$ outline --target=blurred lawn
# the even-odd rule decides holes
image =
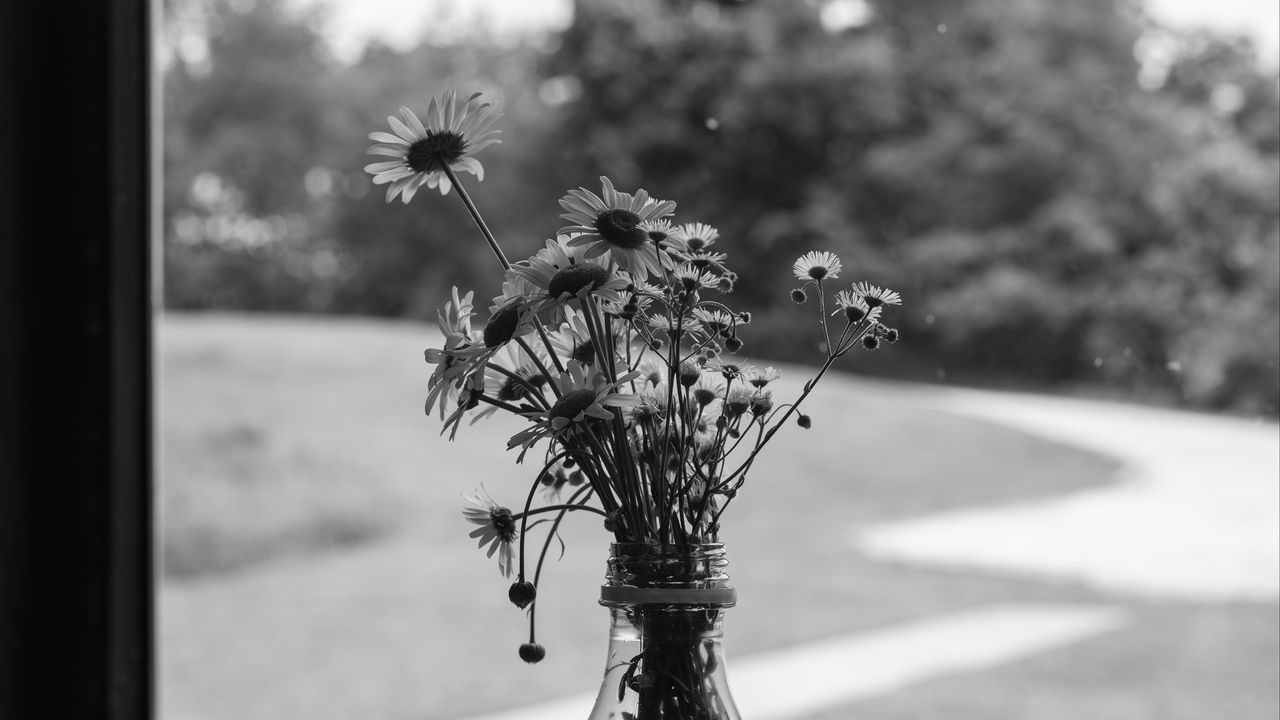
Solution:
[[[163,515],[162,690],[164,717],[218,719],[387,717],[446,718],[595,689],[608,619],[593,601],[607,538],[592,518],[574,518],[566,528],[567,557],[547,569],[538,637],[550,650],[547,661],[531,669],[515,659],[524,619],[505,600],[505,583],[466,535],[459,494],[483,483],[502,503],[517,504],[531,467],[516,468],[503,439],[520,424],[505,418],[462,430],[454,444],[438,437],[439,421],[421,414],[428,370],[420,351],[435,340],[434,327],[402,322],[256,316],[169,314],[159,323]],[[1108,481],[1115,464],[1105,458],[928,409],[928,389],[836,376],[805,405],[815,428],[781,432],[724,519],[732,573],[744,599],[729,619],[726,645],[734,656],[992,602],[1036,600],[1098,602],[1128,606],[1135,620],[1120,633],[984,674],[947,678],[904,693],[822,715],[827,718],[1079,720],[1276,718],[1277,620],[1273,605],[1157,603],[1103,595],[1082,587],[872,562],[852,548],[849,535],[859,524],[959,507],[1062,494]],[[805,378],[800,369],[787,368],[779,397],[791,396]]]

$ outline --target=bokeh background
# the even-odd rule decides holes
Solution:
[[[466,538],[458,494],[482,483],[512,505],[524,494],[523,469],[501,452],[513,424],[475,426],[450,445],[422,412],[435,313],[453,285],[495,295],[501,274],[457,198],[420,194],[411,205],[388,205],[364,172],[366,136],[402,104],[420,110],[439,89],[480,90],[502,101],[504,142],[483,152],[486,180],[468,187],[512,259],[533,254],[560,224],[557,200],[569,187],[598,187],[599,176],[679,202],[678,219],[714,224],[740,280],[732,302],[754,314],[745,352],[800,379],[819,354],[814,322],[788,301],[791,260],[811,248],[841,255],[848,276],[900,290],[902,343],[856,357],[814,412],[815,430],[786,441],[760,475],[804,479],[745,489],[727,538],[745,603],[731,619],[729,652],[745,656],[999,602],[1079,603],[1123,610],[1125,627],[1088,643],[962,676],[941,676],[804,718],[1275,718],[1280,636],[1274,596],[1121,591],[1084,580],[879,560],[848,539],[858,528],[939,513],[1060,498],[1123,482],[1124,458],[941,408],[936,394],[959,387],[1097,405],[1236,422],[1275,441],[1280,398],[1280,107],[1273,7],[1255,34],[1177,24],[1132,0],[753,0],[608,0],[500,5],[305,2],[274,0],[166,0],[157,42],[164,101],[163,314],[160,318],[162,709],[166,718],[460,718],[593,690],[603,661],[606,613],[593,605],[606,538],[588,522],[566,531],[567,549],[538,617],[549,661],[531,669],[515,658],[525,618],[505,602],[505,584]]]

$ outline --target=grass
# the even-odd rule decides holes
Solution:
[[[305,318],[170,315],[160,325],[164,588],[161,597],[162,710],[167,720],[387,717],[439,720],[587,691],[601,670],[607,617],[594,601],[607,540],[593,515],[576,518],[566,527],[567,556],[546,569],[538,638],[550,649],[547,661],[531,668],[515,659],[525,620],[505,599],[506,584],[466,535],[458,495],[482,483],[503,502],[519,503],[529,468],[515,466],[503,440],[520,425],[505,418],[461,430],[455,444],[438,438],[438,420],[421,416],[427,369],[420,354],[435,333],[420,324]],[[929,410],[927,397],[909,387],[837,375],[805,405],[815,428],[781,432],[724,518],[732,572],[743,598],[727,621],[730,663],[735,656],[993,602],[1037,600],[1095,602],[1126,605],[1135,621],[1123,632],[1006,668],[944,680],[823,716],[902,720],[921,717],[1036,720],[1276,717],[1276,605],[1152,603],[1102,595],[1084,587],[873,562],[853,549],[848,537],[861,524],[955,508],[1056,496],[1109,482],[1113,461],[1012,431]],[[782,397],[794,394],[805,375],[788,367]]]

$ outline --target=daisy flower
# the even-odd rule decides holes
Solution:
[[[534,422],[532,426],[511,437],[508,443],[508,449],[519,446],[526,450],[540,439],[546,437],[553,437],[573,425],[598,420],[612,420],[615,416],[608,408],[625,408],[638,404],[639,400],[635,395],[618,392],[619,386],[638,377],[639,373],[635,371],[619,375],[617,382],[609,382],[605,375],[597,370],[588,371],[586,367],[577,362],[570,362],[556,381],[560,392],[557,400],[546,410],[530,411],[522,414]],[[617,369],[619,373],[626,370],[625,365],[620,365]]]
[[[693,310],[693,316],[705,327],[708,334],[721,335],[727,335],[736,324],[736,318],[730,313],[720,309],[709,309],[700,307]]]
[[[652,427],[660,425],[666,418],[666,399],[665,392],[660,391],[659,387],[641,389],[636,394],[637,401],[634,405],[622,408],[623,416],[632,424]]]
[[[838,277],[842,267],[841,260],[834,254],[827,251],[810,251],[798,258],[793,265],[793,273],[797,279],[806,280],[813,280],[834,279]]]
[[[460,298],[456,285],[452,291],[452,297],[443,310],[437,312],[439,328],[445,337],[444,348],[428,348],[424,354],[425,361],[437,366],[428,381],[429,393],[424,406],[428,415],[437,404],[442,420],[446,409],[457,396],[462,380],[470,372],[478,343],[471,330],[471,319],[474,315],[472,303],[473,291]]]
[[[495,137],[500,131],[488,129],[500,115],[492,103],[481,101],[479,92],[474,94],[464,103],[459,104],[454,91],[450,89],[431,99],[425,117],[425,123],[410,109],[401,106],[398,117],[389,115],[387,119],[393,133],[378,131],[367,136],[376,143],[366,153],[394,159],[367,164],[364,170],[373,176],[373,184],[389,184],[385,201],[392,202],[398,194],[406,205],[421,186],[438,189],[446,195],[452,187],[444,168],[472,173],[483,181],[483,167],[473,156],[481,150],[500,141]]]
[[[584,298],[588,293],[611,303],[623,303],[621,292],[632,285],[630,277],[617,271],[612,263],[599,257],[587,257],[584,250],[573,247],[563,237],[546,241],[546,247],[529,259],[512,265],[509,274],[523,280],[534,293],[537,309],[561,306],[571,298]]]
[[[781,372],[772,366],[768,366],[762,370],[754,370],[744,375],[745,381],[757,388],[763,388],[781,377]]]
[[[755,367],[749,364],[737,363],[731,363],[716,361],[707,364],[706,369],[713,372],[718,372],[727,380],[733,380],[744,377],[750,376],[756,372]]]
[[[642,225],[647,222],[659,220],[671,214],[676,206],[674,202],[651,200],[646,190],[640,189],[633,195],[617,191],[607,177],[601,177],[602,197],[582,188],[570,191],[558,201],[566,212],[560,216],[571,224],[560,229],[560,233],[572,235],[570,246],[586,248],[586,257],[593,258],[607,254],[619,267],[642,279],[652,275],[662,276],[665,267],[670,267],[672,262],[664,253],[660,253],[656,244]]]
[[[840,290],[835,297],[837,308],[832,315],[843,313],[850,323],[860,322],[865,319],[872,322],[876,321],[882,311],[882,307],[872,307],[865,301],[865,297],[857,291],[857,286],[852,290]]]
[[[682,252],[688,249],[680,232],[669,220],[660,219],[642,222],[639,227],[648,234],[650,240],[654,242],[660,251],[673,252]]]
[[[686,317],[682,319],[674,319],[664,315],[653,314],[646,318],[648,326],[655,330],[670,334],[676,333],[678,326],[682,333],[688,333],[700,331],[702,328],[701,323],[697,320],[692,318]]]
[[[518,536],[518,523],[510,509],[498,505],[481,486],[474,497],[464,496],[473,506],[464,508],[463,513],[467,521],[479,526],[470,532],[468,536],[478,539],[479,548],[483,548],[487,545],[486,557],[493,557],[497,552],[499,570],[505,577],[510,577],[514,561],[514,550],[512,544]]]
[[[597,348],[593,342],[585,314],[567,306],[563,309],[566,317],[564,323],[550,335],[551,345],[559,356],[584,365],[594,365],[597,358]]]
[[[705,289],[716,289],[719,284],[719,278],[711,272],[707,272],[690,264],[686,263],[677,267],[672,274],[674,285],[688,292],[693,292]]]
[[[746,387],[735,387],[730,390],[725,398],[722,412],[731,421],[740,417],[750,409],[756,392]]]
[[[693,267],[699,270],[711,273],[720,277],[730,272],[725,263],[729,255],[719,252],[703,250],[701,251],[691,251],[681,254],[680,257],[686,265]]]
[[[718,230],[708,224],[697,222],[681,224],[675,236],[688,250],[696,252],[705,250],[709,246],[715,243],[719,236]]]
[[[484,393],[488,396],[509,403],[516,403],[537,394],[546,383],[547,379],[525,349],[516,345],[506,345],[503,352],[488,361],[485,366],[484,375]],[[498,408],[489,405],[482,414],[490,414]]]
[[[865,282],[859,282],[854,284],[852,292],[862,297],[865,303],[872,308],[878,308],[884,305],[899,305],[903,302],[901,296],[895,291],[869,284]]]

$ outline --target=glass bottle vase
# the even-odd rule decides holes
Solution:
[[[741,720],[727,683],[721,640],[724,610],[736,604],[736,591],[729,586],[723,544],[672,545],[619,543],[611,546],[606,583],[602,586],[600,603],[610,609],[612,620],[604,678],[589,720]]]

